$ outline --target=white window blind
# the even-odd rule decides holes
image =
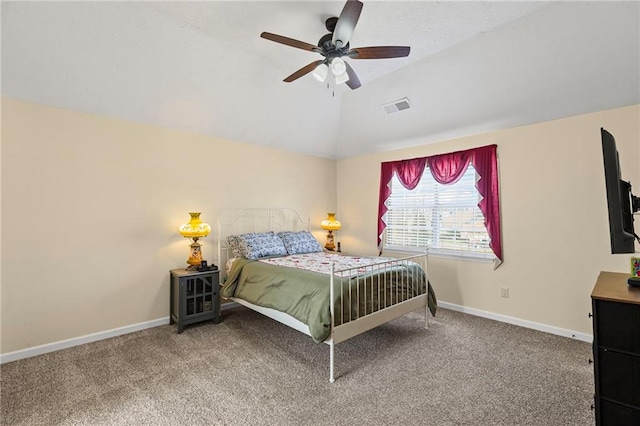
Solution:
[[[470,255],[484,258],[492,257],[493,253],[489,246],[489,239],[484,223],[484,218],[477,205],[480,200],[480,196],[475,186],[477,174],[473,166],[469,165],[467,170],[461,179],[454,184],[444,185],[437,183],[433,178],[430,171],[426,167],[418,186],[411,191],[404,188],[395,174],[391,181],[391,194],[387,201],[388,210],[385,216],[386,227],[385,234],[385,248],[405,250],[428,248],[430,253],[458,255]]]

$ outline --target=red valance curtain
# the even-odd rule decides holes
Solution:
[[[382,163],[379,199],[378,226],[378,245],[381,250],[382,234],[386,226],[383,218],[387,211],[386,202],[391,193],[389,185],[395,171],[399,180],[404,187],[411,190],[417,186],[427,164],[435,180],[442,184],[451,184],[457,182],[464,174],[469,164],[473,164],[480,178],[476,184],[477,189],[482,198],[478,205],[485,219],[485,224],[490,240],[489,246],[501,263],[503,258],[502,251],[500,223],[499,193],[497,163],[497,145],[488,146],[450,153],[426,157]]]

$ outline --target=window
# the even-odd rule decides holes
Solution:
[[[443,185],[436,182],[429,169],[425,168],[419,183],[413,190],[405,189],[394,172],[390,183],[391,193],[386,203],[387,209],[385,217],[386,226],[385,233],[385,248],[393,250],[414,250],[428,247],[430,253],[435,254],[493,259],[493,252],[489,245],[490,239],[484,223],[484,217],[477,204],[481,199],[476,186],[477,173],[470,163],[465,173],[456,183]]]
[[[456,256],[493,258],[485,247],[486,240],[493,254],[495,268],[503,262],[501,231],[497,152],[497,144],[482,147],[431,156],[381,163],[378,211],[377,244],[381,255],[384,246],[391,248],[413,248],[428,247],[431,253],[446,253]],[[403,185],[395,184],[395,200],[389,204],[394,176]],[[393,222],[394,231],[387,237],[387,221]],[[476,204],[484,220],[477,215]],[[435,184],[433,180],[443,185],[455,185],[442,187]],[[480,226],[481,222],[486,228],[486,235]],[[396,211],[387,214],[390,207]],[[474,200],[466,202],[467,198]]]

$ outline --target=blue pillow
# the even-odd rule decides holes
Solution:
[[[312,234],[308,231],[293,232],[287,231],[285,232],[279,232],[277,235],[281,238],[286,250],[289,255],[319,252],[323,251],[322,247]]]
[[[249,259],[256,259],[271,256],[283,256],[288,254],[282,240],[277,235],[271,232],[265,233],[250,233],[238,235],[233,235],[228,237],[229,246],[232,252],[235,257],[243,257]]]

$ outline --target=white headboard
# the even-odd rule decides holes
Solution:
[[[296,210],[288,208],[247,208],[243,209],[224,210],[220,212],[217,223],[218,228],[217,237],[218,239],[217,244],[218,264],[222,278],[226,275],[225,265],[229,257],[227,240],[229,235],[235,235],[253,232],[272,232],[310,230],[310,217],[305,221],[300,216]]]

